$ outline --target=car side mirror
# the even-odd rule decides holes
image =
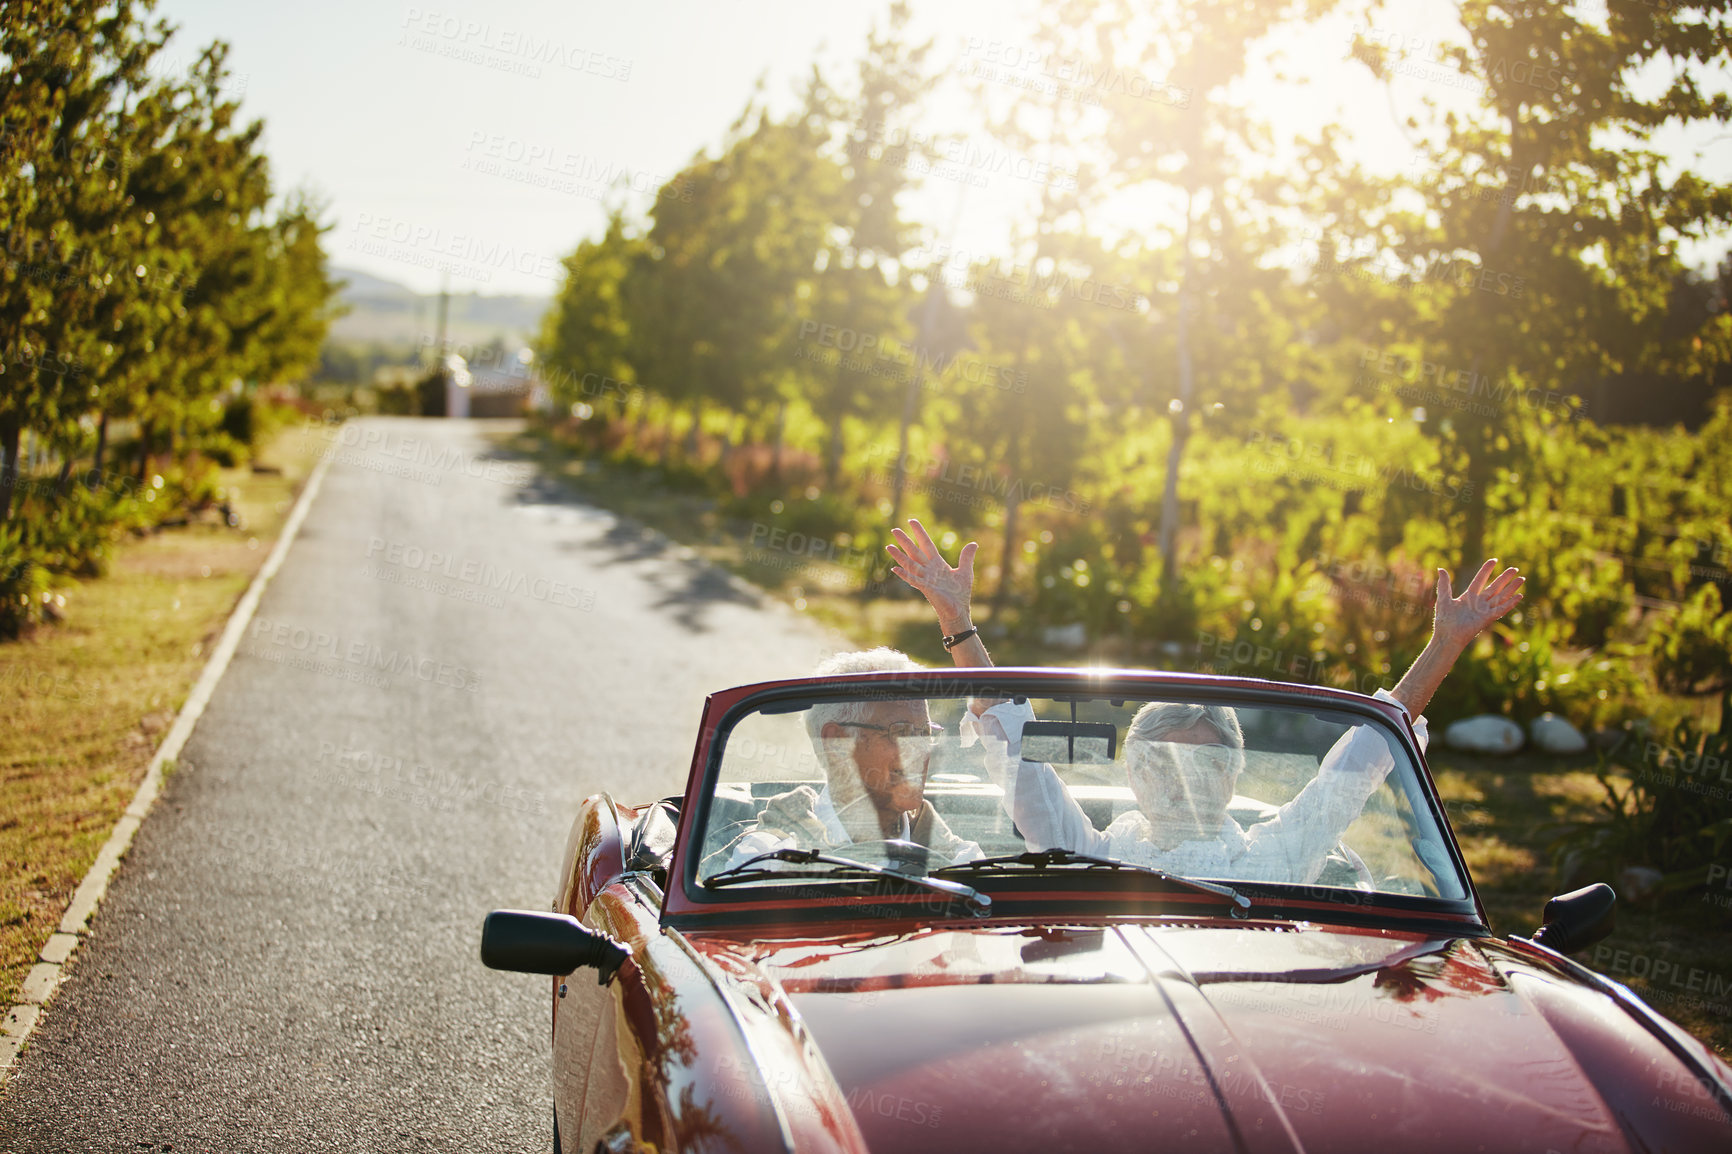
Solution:
[[[1596,884],[1550,899],[1544,908],[1541,927],[1531,937],[1534,942],[1564,954],[1576,952],[1603,939],[1614,930],[1616,894],[1611,887],[1603,883]]]
[[[482,931],[481,961],[490,968],[518,972],[561,976],[587,965],[599,970],[599,983],[606,985],[631,953],[626,946],[603,933],[591,929],[569,915],[536,911],[496,910],[487,915]]]

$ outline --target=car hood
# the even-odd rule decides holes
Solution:
[[[942,928],[874,937],[745,941],[720,935],[692,938],[744,1015],[758,1014],[814,1043],[872,1149],[1142,1150],[1158,1137],[1164,1149],[1289,1151],[1566,1150],[1573,1152],[1728,1148],[1732,1119],[1662,1041],[1599,991],[1492,939],[1448,939],[1303,924],[1180,925],[1119,923],[1111,926]]]

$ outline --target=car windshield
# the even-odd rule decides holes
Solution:
[[[996,873],[1042,868],[1090,871],[1107,862],[1218,882],[1274,883],[1459,900],[1468,892],[1427,801],[1417,768],[1396,732],[1380,720],[1331,709],[1222,704],[1215,699],[1092,697],[975,699],[878,692],[869,698],[776,703],[737,718],[723,735],[713,792],[702,831],[697,881],[708,888],[778,886],[827,876],[860,878],[849,862],[986,886]]]

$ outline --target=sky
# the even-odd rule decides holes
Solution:
[[[158,67],[178,71],[212,38],[230,43],[231,86],[248,117],[266,121],[265,143],[278,189],[304,188],[321,198],[336,226],[325,240],[331,262],[433,293],[447,280],[453,292],[552,294],[559,286],[561,257],[602,229],[604,183],[622,178],[634,189],[629,206],[646,209],[656,189],[704,148],[714,151],[762,78],[772,104],[786,105],[816,59],[837,84],[846,81],[886,0],[656,0],[604,5],[585,0],[483,0],[415,5],[376,0],[305,0],[292,6],[249,0],[159,0],[157,13],[181,28]],[[1280,45],[1285,67],[1308,83],[1280,86],[1261,69],[1242,94],[1283,141],[1335,118],[1348,127],[1357,159],[1386,173],[1411,163],[1412,149],[1397,124],[1426,96],[1453,99],[1446,87],[1417,67],[1386,92],[1346,56],[1352,21],[1336,17]],[[1000,86],[1035,73],[1007,67],[1023,44],[1027,3],[986,0],[914,0],[914,35],[934,40],[934,63],[951,73],[929,109],[933,129],[970,133],[979,119],[956,73],[962,68],[988,67]],[[1001,170],[963,180],[931,179],[904,203],[905,214],[927,227],[931,240],[971,251],[997,251],[1039,187]],[[1380,36],[1421,46],[1450,28],[1449,5],[1404,5],[1375,26]],[[1732,137],[1668,141],[1708,173],[1732,180]]]

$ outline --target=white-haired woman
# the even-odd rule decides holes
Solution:
[[[1027,704],[977,702],[963,726],[998,752],[987,761],[1004,794],[1006,808],[1033,850],[1057,848],[1162,868],[1180,874],[1305,883],[1315,880],[1326,856],[1394,765],[1387,741],[1369,725],[1346,732],[1325,755],[1313,780],[1272,817],[1243,830],[1227,812],[1244,762],[1244,738],[1237,717],[1229,707],[1150,702],[1134,716],[1124,746],[1128,782],[1138,805],[1099,831],[1050,766],[1020,760],[1022,726],[1034,716]],[[1407,711],[1422,750],[1429,736],[1422,711],[1456,659],[1477,634],[1520,602],[1523,579],[1513,567],[1492,578],[1497,559],[1489,559],[1458,599],[1447,571],[1438,570],[1434,632],[1425,649],[1393,691],[1378,689],[1376,696],[1397,702]],[[892,571],[925,596],[937,614],[947,647],[959,666],[992,664],[969,617],[976,543],[964,545],[957,566],[950,566],[917,520],[893,530]]]

